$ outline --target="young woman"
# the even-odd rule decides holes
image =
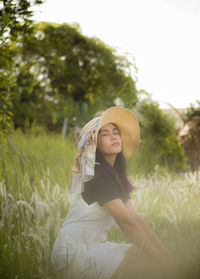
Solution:
[[[74,193],[72,200],[71,205],[64,223],[54,245],[52,253],[52,260],[62,271],[62,278],[99,278],[103,279],[114,278],[150,278],[150,276],[160,275],[160,271],[165,271],[164,266],[169,264],[172,259],[172,255],[153,232],[145,221],[140,215],[136,209],[130,195],[132,190],[132,186],[128,180],[126,173],[126,159],[135,151],[139,144],[140,138],[139,124],[134,114],[130,111],[126,109],[118,107],[112,107],[104,112],[101,117],[94,118],[84,126],[80,133],[80,138],[77,155],[74,162],[71,180],[69,186],[69,192]],[[121,230],[130,240],[131,244],[123,243],[116,243],[106,241],[108,231],[115,222],[118,224]]]

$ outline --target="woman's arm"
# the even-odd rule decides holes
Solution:
[[[122,199],[114,199],[114,200],[104,203],[104,206],[110,213],[114,218],[118,224],[123,233],[134,243],[136,244],[136,245],[145,255],[155,259],[158,262],[162,262],[166,260],[165,256],[162,252],[161,254],[161,249],[158,249],[156,245],[151,241],[149,235],[151,234],[144,230],[142,226],[136,219],[132,213],[130,209],[130,205],[126,204],[126,205],[120,200]]]
[[[125,206],[132,218],[140,225],[147,236],[156,248],[170,260],[174,259],[172,254],[165,246],[160,240],[157,236],[152,230],[148,224],[144,219],[138,212],[134,205],[133,201],[130,198],[125,204]]]

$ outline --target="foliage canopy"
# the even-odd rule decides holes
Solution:
[[[12,47],[14,41],[18,41],[20,37],[24,36],[30,33],[32,28],[32,22],[31,20],[32,12],[30,9],[32,5],[41,4],[43,0],[32,0],[34,1],[22,0],[18,1],[12,0],[4,0],[0,12],[0,51],[1,55],[0,62],[0,136],[1,138],[11,130],[12,126],[12,111],[13,89],[15,82],[16,74],[14,64],[14,60],[13,56]]]
[[[65,24],[40,23],[35,26],[35,32],[30,36],[24,38],[23,42],[23,46],[20,52],[21,58],[17,82],[15,104],[15,113],[19,110],[19,106],[22,102],[27,104],[34,103],[36,112],[42,106],[46,114],[46,119],[38,118],[34,115],[26,114],[32,121],[33,117],[40,122],[52,119],[52,115],[59,123],[64,117],[82,119],[85,121],[98,109],[104,109],[114,104],[116,98],[120,98],[126,106],[132,107],[138,100],[137,96],[136,83],[129,73],[130,61],[123,56],[116,55],[115,50],[110,48],[97,38],[89,38],[83,35],[76,27]],[[18,114],[17,121],[23,118]],[[22,108],[21,112],[24,113]],[[20,123],[15,124],[20,125]]]

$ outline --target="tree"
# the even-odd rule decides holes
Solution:
[[[141,130],[141,143],[140,148],[133,159],[134,169],[139,173],[148,173],[154,170],[156,165],[162,167],[171,171],[184,170],[186,167],[186,158],[182,147],[178,142],[176,134],[175,125],[174,119],[170,118],[168,114],[164,113],[159,107],[159,104],[149,98],[146,98],[138,104],[135,109],[135,112],[138,116],[140,122]]]
[[[31,1],[25,0],[21,0],[17,1],[13,0],[4,0],[2,7],[0,11],[0,50],[1,55],[0,62],[0,135],[1,139],[5,134],[7,134],[12,127],[12,112],[13,86],[14,88],[16,74],[14,64],[13,45],[21,36],[26,35],[31,32],[32,28],[32,23],[31,19],[32,13],[30,9],[32,5],[36,4],[40,4],[43,2],[40,0],[35,0]]]
[[[89,38],[81,34],[77,27],[71,26],[67,24],[60,24],[40,23],[35,26],[35,31],[33,35],[25,38],[23,41],[23,47],[21,55],[24,67],[17,77],[24,74],[24,68],[28,71],[30,77],[31,72],[35,72],[35,80],[38,80],[38,86],[41,86],[37,93],[43,96],[42,104],[43,108],[47,105],[47,100],[51,101],[51,105],[59,120],[65,117],[76,117],[81,121],[86,121],[88,117],[99,109],[104,109],[109,106],[114,105],[115,98],[121,98],[126,106],[133,106],[137,101],[137,92],[135,82],[128,72],[131,63],[124,57],[116,55],[114,50],[107,46],[97,38]],[[17,92],[16,96],[21,94],[19,91],[23,84],[17,83]],[[68,105],[73,103],[73,108]],[[28,94],[34,98],[34,94]],[[37,108],[39,106],[35,101]]]
[[[12,104],[12,88],[14,85],[15,76],[14,65],[11,53],[8,47],[8,43],[6,42],[6,38],[2,38],[0,48],[1,55],[0,60],[0,141],[3,137],[3,135],[7,134],[10,129],[12,128],[12,114],[11,110]]]

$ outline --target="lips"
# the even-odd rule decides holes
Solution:
[[[119,146],[120,145],[119,142],[115,142],[111,145],[114,146]]]

